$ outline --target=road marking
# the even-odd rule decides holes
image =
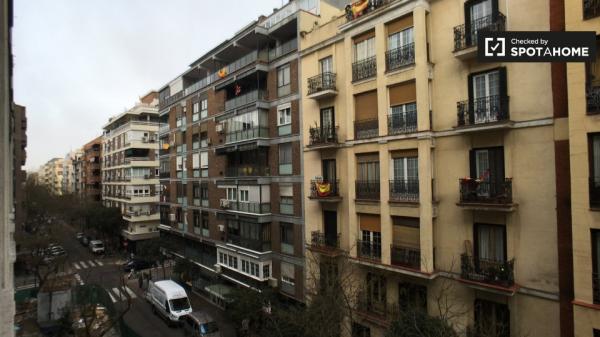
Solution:
[[[81,266],[85,269],[85,268],[89,268],[88,267],[85,262],[86,261],[80,261]]]
[[[129,287],[125,286],[124,287],[123,287],[125,290],[129,295],[132,299],[134,299],[138,297],[135,294]]]
[[[96,263],[97,264],[100,266],[103,266],[103,263],[101,261],[95,260],[94,260]]]
[[[112,302],[115,303],[118,301],[116,299],[110,291],[107,291],[107,293],[108,293],[110,297]]]
[[[122,295],[119,291],[119,289],[115,287],[116,288],[112,288],[112,291],[118,296],[119,300],[121,300],[123,296]]]
[[[90,261],[89,259],[88,263],[90,266],[91,267],[95,267],[96,266],[91,259]]]
[[[76,269],[79,270],[82,268],[75,262],[73,264]]]
[[[78,274],[74,274],[74,276],[80,285],[84,285],[84,282],[82,280],[80,275]]]

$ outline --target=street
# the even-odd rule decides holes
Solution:
[[[107,291],[117,310],[123,310],[126,305],[126,293],[132,298],[131,307],[124,317],[126,323],[138,334],[143,337],[184,336],[183,329],[175,327],[169,327],[160,317],[153,314],[150,304],[145,300],[143,290],[139,288],[137,279],[127,280],[124,286],[120,277],[127,275],[120,266],[124,262],[117,257],[105,257],[92,254],[88,249],[79,243],[75,236],[77,231],[69,226],[63,225],[65,234],[61,236],[60,244],[68,251],[66,270],[72,272],[79,284],[98,284]],[[212,315],[219,325],[222,334],[226,337],[235,336],[234,328],[223,318],[223,311],[211,304],[201,297],[188,291],[188,296],[194,311],[205,311]]]

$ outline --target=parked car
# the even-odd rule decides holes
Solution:
[[[105,252],[105,248],[103,242],[100,240],[93,240],[89,242],[89,247],[91,252],[95,254],[101,254]]]
[[[80,232],[79,231],[76,235],[76,239],[79,241],[81,241],[83,238],[84,237],[84,233]]]
[[[175,282],[171,280],[165,280],[154,282],[150,281],[146,297],[152,306],[152,309],[154,313],[159,315],[167,321],[169,325],[179,325],[182,317],[191,313],[192,309],[185,289]]]
[[[133,259],[128,261],[123,264],[123,269],[125,272],[129,272],[133,270],[137,271],[154,267],[157,265],[156,262],[149,261],[140,259]]]
[[[220,337],[222,336],[219,330],[218,324],[216,322],[208,313],[195,311],[181,318],[182,323],[185,336],[198,337]]]

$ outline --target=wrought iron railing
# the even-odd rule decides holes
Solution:
[[[506,261],[491,260],[462,254],[461,257],[461,278],[468,280],[498,285],[508,287],[512,286],[514,283],[514,259]]]
[[[584,19],[588,19],[600,16],[600,0],[583,0],[583,5]]]
[[[381,243],[372,241],[357,240],[357,257],[374,260],[381,260]]]
[[[319,199],[322,198],[326,198],[339,197],[339,180],[318,180],[320,181],[315,180],[311,180],[311,198],[315,198]]]
[[[410,110],[402,113],[394,113],[388,114],[388,135],[394,135],[408,133],[417,132],[417,110]]]
[[[379,123],[377,118],[373,119],[358,120],[354,122],[355,135],[355,139],[364,139],[376,137],[379,135]]]
[[[356,199],[379,200],[380,198],[380,180],[357,180],[356,183]]]
[[[471,21],[470,23],[461,25],[454,27],[454,52],[464,49],[477,46],[478,34],[480,32],[500,32],[505,31],[505,26],[506,18],[501,12],[496,15],[490,15]]]
[[[326,125],[324,126],[315,126],[309,128],[309,146],[314,146],[330,144],[334,145],[338,143],[337,132],[337,126],[331,125]]]
[[[415,61],[415,54],[414,43],[412,43],[390,50],[386,51],[386,70],[391,71],[407,65],[413,64]]]
[[[471,178],[459,178],[460,196],[460,203],[479,203],[502,204],[508,204],[512,203],[512,178],[505,178],[501,181],[486,180],[482,180]]]
[[[589,86],[586,91],[587,113],[590,114],[599,114],[600,112],[600,86]]]
[[[390,194],[390,201],[402,201],[419,202],[419,179],[397,179],[395,180],[390,180],[390,186],[389,184]]]
[[[332,249],[340,249],[340,234],[338,233],[334,235],[329,235],[320,231],[311,231],[311,245],[315,247],[321,248]]]
[[[399,245],[391,244],[391,264],[393,265],[411,268],[416,269],[420,269],[421,264],[420,260],[421,254],[420,249],[412,248]]]
[[[470,100],[457,102],[457,106],[458,126],[462,126],[480,124],[491,123],[501,121],[509,120],[509,98],[505,95],[493,95]]]
[[[376,55],[362,60],[357,61],[352,64],[352,81],[354,82],[373,77],[376,75],[377,68],[376,65]]]
[[[308,95],[311,95],[315,93],[327,90],[336,90],[336,73],[329,72],[325,72],[318,75],[312,77],[308,79]]]
[[[596,178],[592,177],[589,180],[589,201],[590,207],[596,208],[600,207],[600,178]]]

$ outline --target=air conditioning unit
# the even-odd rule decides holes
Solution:
[[[230,207],[230,205],[229,200],[225,199],[220,199],[220,207],[226,209]]]
[[[225,230],[225,226],[221,224],[219,224],[218,227],[218,229],[220,232],[224,232]]]
[[[169,216],[170,221],[176,221],[176,215],[174,213],[170,213]]]
[[[142,142],[147,143],[149,141],[148,137],[142,137]]]
[[[278,285],[278,279],[274,278],[269,278],[268,281],[268,285],[273,288],[276,288]]]
[[[216,264],[215,267],[215,272],[219,274],[222,273],[222,269],[221,265]]]
[[[216,124],[215,128],[216,132],[221,133],[225,132],[224,131],[224,127],[223,123],[219,123],[217,124]]]

